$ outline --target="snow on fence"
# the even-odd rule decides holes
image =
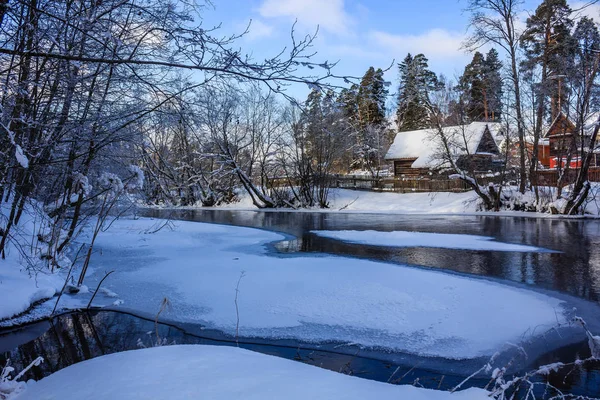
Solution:
[[[410,178],[388,177],[373,177],[362,175],[332,175],[325,178],[320,178],[329,180],[328,185],[332,187],[359,190],[382,191],[391,191],[404,193],[415,192],[464,192],[472,189],[463,181],[452,179],[435,179],[411,177]],[[272,178],[269,183],[271,187],[280,187],[299,183],[294,180],[279,177],[277,178]],[[481,184],[487,184],[490,179],[485,177]]]
[[[363,176],[350,176],[340,175],[332,177],[334,187],[350,189],[385,191],[392,191],[404,193],[411,192],[462,192],[470,190],[469,186],[464,182],[460,180],[444,179],[430,179],[408,178],[388,177],[382,178]]]
[[[359,190],[384,191],[390,191],[403,193],[416,192],[465,192],[471,190],[467,183],[458,179],[450,179],[446,177],[421,177],[417,176],[401,177],[374,177],[367,175],[332,175],[320,178],[328,180],[328,185],[332,187]],[[542,186],[555,186],[558,181],[559,172],[555,170],[539,170],[537,174],[537,183]],[[483,186],[493,183],[499,184],[502,177],[488,174],[482,173],[478,175],[478,183]],[[271,179],[269,184],[273,187],[278,187],[299,183],[292,179],[280,177]],[[600,182],[600,167],[589,168],[588,180],[592,182]],[[510,185],[518,185],[518,175],[513,171],[508,171],[503,182]],[[571,170],[563,180],[563,186],[575,182],[578,170]]]

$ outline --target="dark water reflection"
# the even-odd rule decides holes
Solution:
[[[42,356],[46,361],[38,367],[32,368],[24,378],[38,380],[52,373],[75,363],[103,355],[150,346],[156,339],[156,330],[161,339],[168,344],[199,344],[236,346],[235,339],[224,335],[217,331],[205,331],[200,334],[195,334],[174,326],[163,323],[155,325],[154,321],[118,311],[99,311],[69,313],[61,315],[49,321],[39,322],[27,327],[0,334],[0,364],[4,365],[6,359],[11,359],[11,365],[16,366],[17,371],[28,365],[38,356]],[[319,345],[309,345],[291,341],[264,341],[240,338],[239,347],[302,362],[335,371],[375,380],[388,381],[395,370],[393,381],[400,383],[411,383],[417,378],[428,387],[451,388],[462,380],[463,376],[450,373],[445,374],[444,382],[440,385],[442,374],[397,363],[363,356],[354,351],[349,354],[335,351],[334,344],[321,350]],[[476,378],[469,385],[482,385],[486,380]],[[32,331],[37,331],[39,336],[32,340],[30,336]]]
[[[510,280],[566,293],[595,302],[600,301],[600,220],[552,219],[488,216],[431,216],[334,213],[236,211],[220,210],[145,210],[143,214],[149,216],[234,225],[267,229],[289,234],[298,238],[277,245],[278,250],[284,252],[319,252],[375,259],[391,262],[412,264]],[[390,231],[399,230],[438,233],[467,234],[494,237],[497,241],[529,245],[554,250],[558,252],[527,253],[480,251],[427,248],[395,248],[349,244],[313,235],[310,230],[367,230]]]
[[[8,358],[18,371],[30,363],[39,355],[46,360],[39,367],[31,369],[24,378],[38,380],[52,373],[75,363],[103,355],[149,346],[156,341],[156,334],[168,344],[195,344],[236,346],[235,340],[217,331],[191,331],[164,323],[155,324],[152,320],[117,311],[102,311],[92,310],[88,312],[79,312],[64,314],[47,321],[38,322],[26,327],[0,333],[0,364],[4,365]],[[374,358],[357,351],[349,354],[336,351],[336,345],[311,345],[290,341],[262,341],[255,339],[240,338],[239,347],[298,361],[331,370],[364,378],[399,384],[409,384],[417,382],[424,387],[445,390],[450,390],[471,373],[461,367],[459,373],[454,368],[446,366],[444,371],[419,368],[420,363],[415,361],[407,364],[402,358],[385,360]],[[555,388],[577,395],[600,396],[600,373],[596,362],[575,370],[567,370],[549,375],[548,380]],[[571,353],[576,352],[584,357],[589,356],[586,343],[578,343],[545,355],[537,361],[546,364],[562,358],[561,352]],[[489,381],[488,374],[472,378],[464,387],[484,387]],[[550,391],[549,396],[555,393]]]

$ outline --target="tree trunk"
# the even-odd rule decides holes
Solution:
[[[527,182],[526,159],[526,155],[523,120],[522,115],[521,96],[520,89],[519,74],[516,59],[516,51],[513,46],[510,53],[511,61],[511,71],[515,94],[515,107],[517,123],[517,128],[519,144],[519,164],[520,178],[519,191],[524,194]]]

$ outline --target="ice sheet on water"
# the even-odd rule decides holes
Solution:
[[[106,234],[98,237],[99,251],[92,257],[92,266],[98,271],[117,268],[109,283],[128,308],[155,315],[164,297],[171,299],[172,306],[162,316],[185,322],[199,322],[235,335],[236,325],[235,293],[237,283],[243,270],[245,275],[240,282],[238,297],[241,336],[255,335],[269,338],[288,337],[311,341],[344,341],[408,352],[452,358],[472,358],[492,353],[507,341],[515,342],[530,328],[542,329],[556,324],[556,315],[561,315],[561,300],[535,292],[487,281],[434,271],[352,258],[318,255],[307,255],[281,258],[269,255],[261,244],[284,239],[283,235],[255,229],[191,222],[176,222],[174,228],[150,234],[145,233],[155,220],[117,220]],[[98,295],[94,303],[112,302]],[[100,280],[104,274],[99,273],[91,278]]]
[[[393,247],[425,247],[455,249],[499,251],[510,252],[545,252],[550,250],[537,247],[519,244],[499,242],[490,237],[461,234],[449,234],[420,232],[398,231],[385,232],[369,230],[363,231],[350,230],[334,231],[328,231],[320,230],[311,232],[319,236],[343,241],[347,242],[378,246]]]

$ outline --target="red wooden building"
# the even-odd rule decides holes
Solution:
[[[592,131],[589,127],[584,126],[579,135],[575,133],[576,125],[561,112],[554,120],[546,132],[538,148],[538,155],[542,146],[548,146],[549,156],[548,158],[540,161],[544,167],[552,169],[563,168],[569,163],[569,167],[575,169],[581,167],[581,158],[584,154],[584,151],[589,147]],[[598,166],[597,155],[595,151],[591,166]]]

